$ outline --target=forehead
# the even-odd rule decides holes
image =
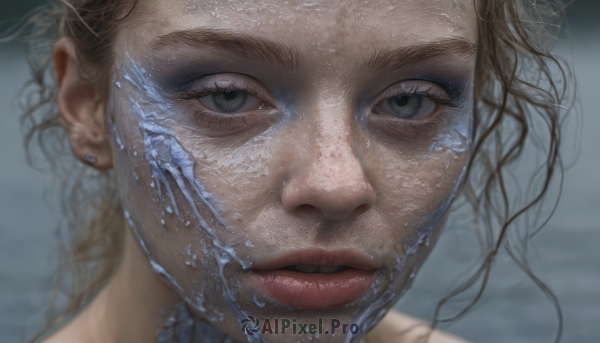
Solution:
[[[175,31],[203,27],[226,30],[248,34],[296,46],[300,49],[306,48],[327,51],[340,51],[347,47],[367,49],[383,45],[393,47],[413,44],[434,39],[460,37],[476,43],[476,17],[472,0],[267,0],[146,0],[139,3],[132,19],[138,23],[130,36],[134,42],[149,42],[155,37]]]

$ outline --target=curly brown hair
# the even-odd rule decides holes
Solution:
[[[482,244],[483,260],[469,279],[446,296],[438,303],[431,326],[460,318],[478,302],[485,288],[495,258],[502,248],[550,298],[555,306],[559,320],[556,341],[560,340],[562,329],[562,317],[558,300],[549,288],[532,273],[527,263],[526,253],[528,240],[545,225],[551,214],[525,224],[526,234],[516,243],[508,239],[510,231],[519,229],[518,220],[529,213],[537,214],[555,180],[561,188],[563,168],[560,151],[564,130],[563,124],[572,112],[575,95],[574,79],[568,62],[550,52],[561,31],[564,18],[564,7],[560,0],[489,0],[478,2],[473,0],[478,18],[477,58],[474,85],[474,144],[461,194],[472,209],[474,226]],[[35,342],[75,314],[96,295],[107,282],[120,262],[124,238],[124,219],[117,193],[116,179],[111,171],[101,172],[77,162],[70,151],[65,133],[60,124],[56,104],[57,87],[52,68],[52,49],[57,39],[67,36],[74,40],[78,59],[84,66],[83,72],[101,94],[107,95],[113,63],[113,42],[120,23],[134,10],[137,0],[54,0],[48,6],[35,10],[4,36],[4,41],[23,36],[29,44],[29,60],[32,76],[26,87],[27,92],[22,101],[23,114],[21,118],[30,160],[33,161],[34,147],[39,148],[51,170],[60,182],[60,197],[67,235],[61,253],[57,287],[70,275],[69,304],[30,342]],[[520,193],[520,182],[512,177],[512,169],[529,146],[539,149],[545,160],[532,172],[524,195]],[[459,313],[449,318],[440,318],[440,310],[451,299],[478,285],[476,295]]]

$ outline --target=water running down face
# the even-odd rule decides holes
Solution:
[[[154,269],[172,285],[197,316],[238,340],[280,342],[290,341],[285,335],[246,335],[240,331],[240,320],[250,315],[259,318],[293,318],[302,323],[316,323],[319,318],[333,318],[360,326],[360,335],[294,335],[294,340],[350,341],[369,331],[404,292],[432,247],[462,179],[469,154],[476,23],[471,0],[325,1],[321,2],[153,0],[142,2],[118,33],[116,49],[117,59],[109,111],[114,141],[114,153],[126,218]]]

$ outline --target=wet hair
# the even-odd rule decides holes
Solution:
[[[565,120],[574,112],[572,105],[575,98],[575,84],[569,64],[550,51],[562,30],[561,25],[564,21],[564,7],[559,0],[473,0],[478,18],[477,57],[474,84],[474,116],[473,147],[461,191],[465,204],[471,206],[473,226],[482,246],[482,260],[471,276],[438,303],[431,327],[462,317],[478,302],[486,286],[493,262],[500,251],[504,250],[553,302],[559,319],[556,341],[560,340],[562,329],[562,317],[558,300],[549,288],[531,272],[526,257],[528,240],[547,222],[560,196],[551,197],[551,187],[555,184],[560,194],[564,166],[560,149],[563,143]],[[117,181],[113,171],[98,171],[77,161],[70,150],[66,134],[60,124],[56,103],[57,85],[53,72],[52,51],[55,42],[62,37],[71,37],[75,42],[77,58],[82,64],[82,73],[103,96],[108,94],[109,80],[113,70],[113,43],[121,22],[131,14],[137,0],[55,0],[46,6],[35,10],[3,36],[4,42],[22,36],[28,43],[31,78],[25,87],[21,118],[29,161],[37,167],[47,166],[57,179],[63,217],[61,254],[56,290],[67,287],[69,302],[31,342],[35,342],[73,316],[98,293],[117,269],[122,256],[125,223],[117,192]],[[524,151],[535,148],[543,158],[541,163],[529,173],[524,193],[514,171]],[[476,294],[461,311],[448,318],[441,318],[441,310],[448,301],[472,289]],[[550,215],[540,216],[542,206],[549,196],[553,202]]]

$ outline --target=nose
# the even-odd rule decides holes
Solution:
[[[291,213],[319,213],[329,219],[343,219],[366,212],[375,204],[376,194],[366,176],[362,163],[357,157],[353,148],[355,143],[351,137],[352,130],[347,126],[350,124],[339,121],[330,121],[319,125],[319,132],[307,144],[310,149],[307,159],[302,161],[296,171],[290,171],[290,177],[283,190],[282,199],[284,208]]]

